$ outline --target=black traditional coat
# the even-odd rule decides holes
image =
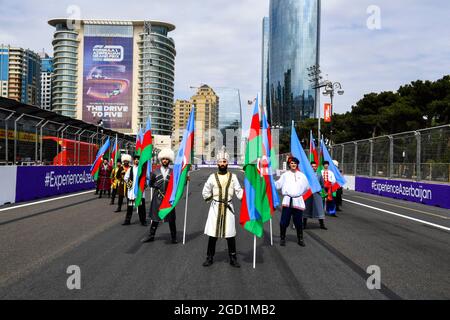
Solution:
[[[162,221],[158,215],[160,206],[166,193],[169,183],[170,177],[172,174],[173,170],[170,168],[165,180],[160,168],[158,168],[151,173],[150,180],[150,187],[153,188],[153,195],[150,208],[150,218],[154,221]],[[171,213],[167,216],[165,220],[167,220],[170,215],[175,215],[175,209],[173,209]]]

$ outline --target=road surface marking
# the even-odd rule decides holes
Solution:
[[[404,218],[410,220],[418,222],[435,227],[446,231],[450,231],[450,228],[435,224],[422,220],[414,218],[399,214],[386,210],[371,206],[360,203],[353,201],[345,199],[342,200],[356,205],[357,205],[369,208],[375,210],[390,214],[396,216]]]
[[[0,212],[5,211],[11,210],[24,207],[30,206],[38,204],[45,203],[49,202],[63,199],[67,198],[74,197],[90,193],[94,191],[95,190],[90,190],[92,191],[88,191],[80,193],[55,198],[39,201],[26,204],[19,205],[2,209],[0,209]]]
[[[450,218],[435,214],[426,212],[420,210],[414,209],[409,208],[385,202],[374,200],[368,198],[357,196],[351,196],[353,197],[362,199],[379,203],[383,204],[400,208],[405,209],[411,211],[413,211],[428,215],[438,217],[442,219],[449,220]]]

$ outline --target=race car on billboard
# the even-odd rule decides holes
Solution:
[[[123,65],[100,65],[92,68],[88,75],[86,79],[88,88],[87,95],[93,97],[97,99],[102,99],[106,100],[112,98],[117,97],[127,92],[129,85],[129,80],[121,77],[126,71],[126,67]]]

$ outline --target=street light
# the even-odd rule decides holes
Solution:
[[[333,99],[336,91],[338,95],[342,95],[344,94],[344,90],[342,89],[342,85],[338,82],[327,82],[325,89],[323,93],[324,95],[328,95],[330,96],[331,104],[331,109],[330,113],[331,117],[333,113]],[[332,125],[330,125],[330,142],[332,145],[332,136],[333,132],[332,129]]]
[[[316,94],[318,89],[319,90],[319,94],[316,95],[315,103],[317,112],[318,124],[318,138],[320,141],[321,131],[321,122],[320,103],[318,103],[318,99],[320,92],[320,89],[327,86],[330,82],[327,80],[323,80],[323,78],[321,75],[322,72],[319,65],[314,65],[306,69],[309,71],[308,76],[310,77],[309,81],[311,82],[312,89],[316,90]],[[320,143],[319,145],[319,151],[320,149]]]

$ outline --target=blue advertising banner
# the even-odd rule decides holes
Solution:
[[[378,195],[391,198],[400,199],[413,202],[421,203],[426,205],[437,206],[444,208],[450,209],[450,185],[423,183],[405,181],[378,179],[374,178],[356,177],[355,188],[356,191]]]
[[[85,36],[84,41],[83,91],[83,109],[82,120],[87,122],[96,124],[99,120],[103,120],[103,127],[113,129],[132,129],[132,90],[133,68],[133,38],[129,37],[119,37]]]
[[[16,202],[28,201],[63,194],[72,193],[84,190],[95,189],[95,183],[90,173],[90,166],[37,166],[33,167],[17,167],[16,198]]]

